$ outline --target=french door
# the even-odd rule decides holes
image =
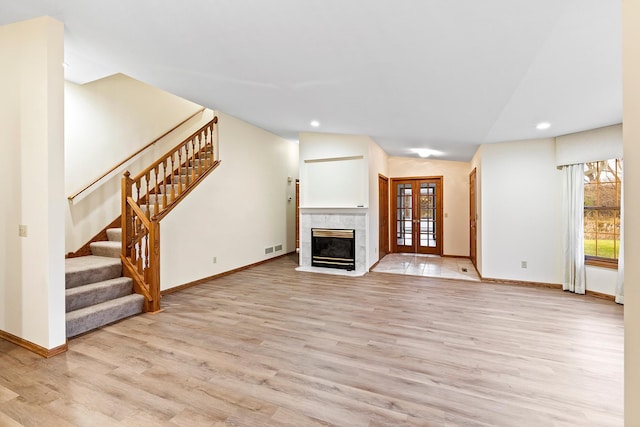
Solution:
[[[392,221],[395,231],[393,242],[394,252],[401,252],[442,255],[442,177],[429,178],[392,179]]]

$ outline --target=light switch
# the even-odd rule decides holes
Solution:
[[[19,236],[22,237],[27,237],[28,231],[27,225],[21,224],[19,226]]]

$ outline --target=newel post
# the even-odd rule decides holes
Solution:
[[[128,198],[132,196],[132,189],[133,181],[130,177],[130,172],[125,170],[122,180],[122,192],[121,190],[122,198],[121,222],[122,234],[122,248],[121,253],[123,257],[127,257],[127,251],[131,246],[133,236],[131,212],[127,205],[128,203]]]
[[[152,300],[151,299],[149,309],[148,311],[153,313],[160,311],[160,301],[161,297],[160,288],[160,225],[157,220],[152,220],[149,232],[150,249],[149,260],[149,289]]]

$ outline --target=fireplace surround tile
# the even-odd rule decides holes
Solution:
[[[366,259],[367,243],[366,238],[367,210],[362,210],[343,212],[327,212],[327,209],[307,209],[301,210],[300,217],[300,251],[299,262],[300,266],[299,270],[306,271],[311,271],[321,273],[351,275],[361,275],[366,273]],[[311,266],[311,228],[346,229],[355,229],[356,268],[354,272],[346,272],[345,270],[331,269]]]

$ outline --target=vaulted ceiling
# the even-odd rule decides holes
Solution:
[[[208,107],[218,109],[294,141],[304,131],[369,135],[391,155],[410,156],[416,147],[438,151],[436,158],[468,161],[480,144],[555,136],[620,123],[622,118],[621,31],[621,0],[274,0],[113,0],[97,2],[82,0],[0,0],[0,25],[45,15],[51,16],[65,23],[65,77],[80,84],[120,72]],[[550,122],[547,130],[535,129],[538,122]],[[309,123],[316,119],[321,125],[315,129]]]

